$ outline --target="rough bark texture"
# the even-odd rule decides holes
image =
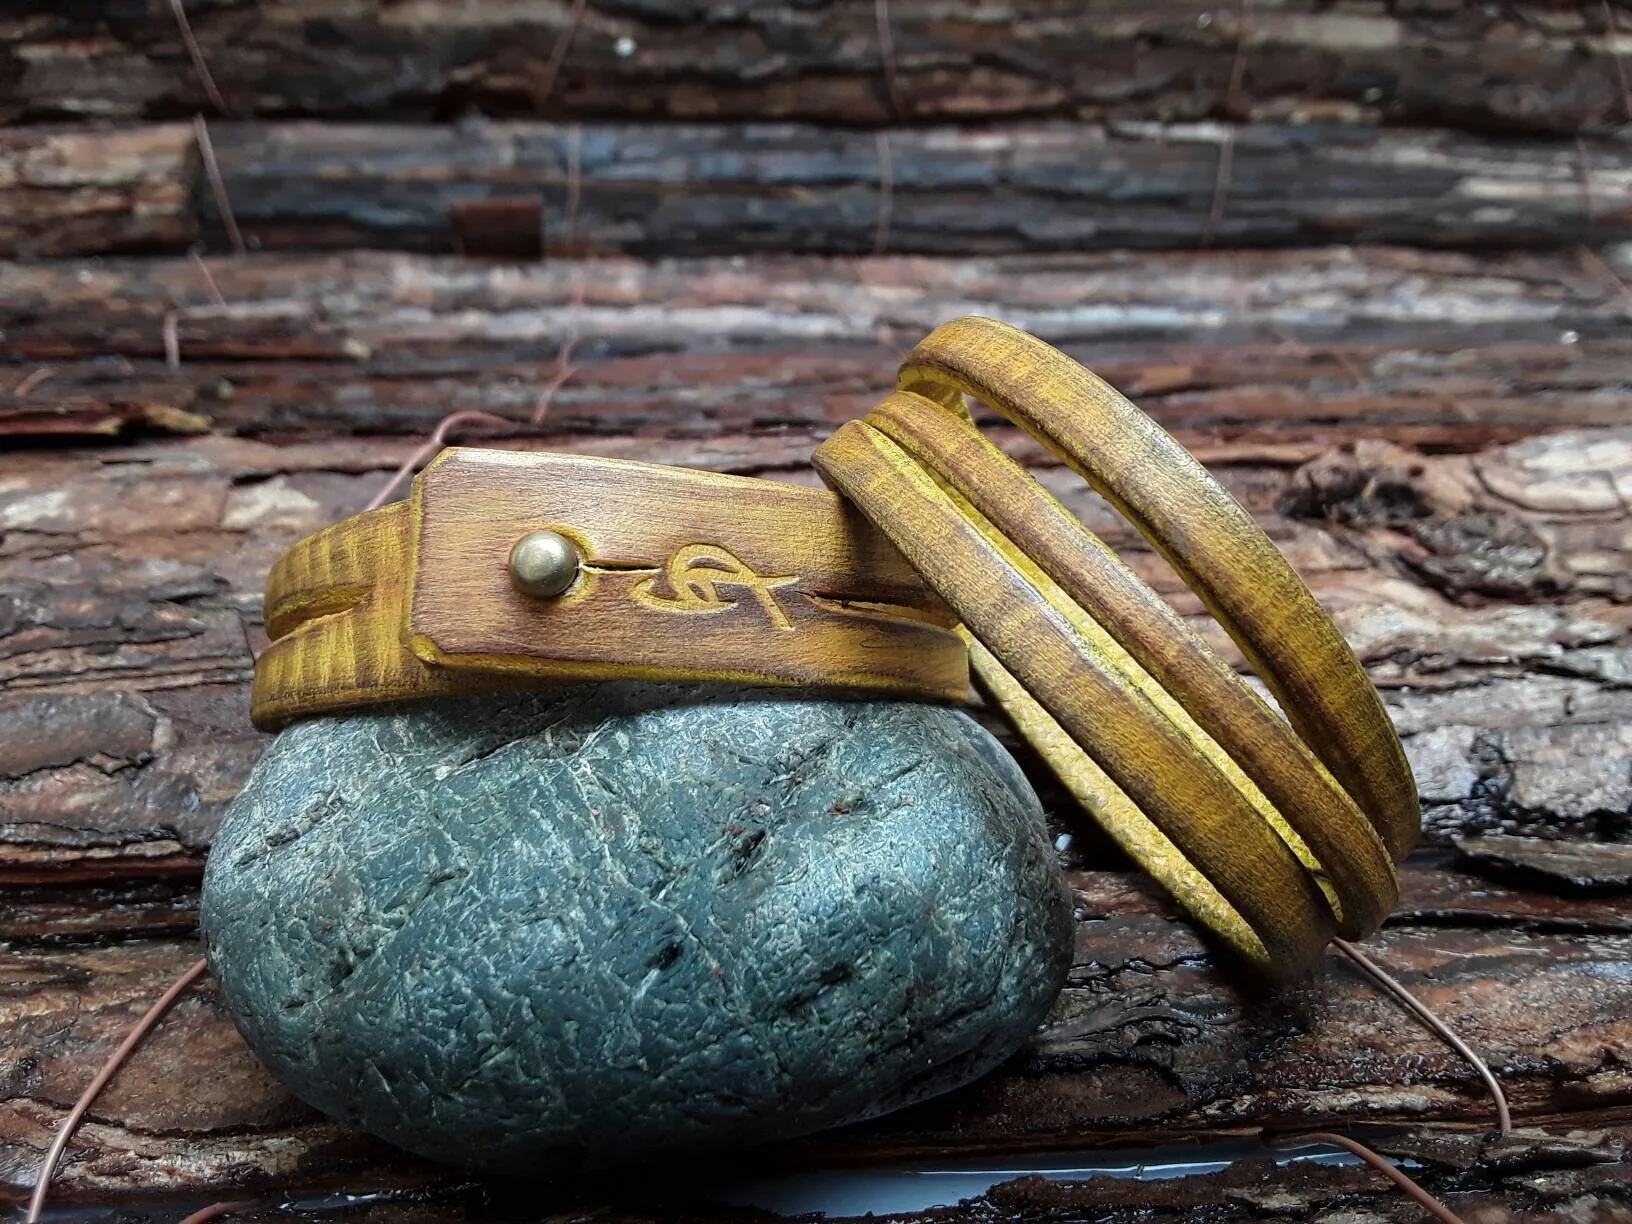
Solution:
[[[1561,1207],[1596,1194],[1624,1207],[1628,1191],[1622,1158],[1631,1090],[1619,1052],[1632,1034],[1627,978],[1632,961],[1632,916],[1624,897],[1588,901],[1513,890],[1444,866],[1410,870],[1403,907],[1375,953],[1484,1051],[1507,1085],[1524,1129],[1505,1145],[1488,1141],[1489,1104],[1470,1069],[1334,958],[1302,985],[1270,1000],[1232,983],[1184,925],[1132,875],[1073,871],[1078,903],[1076,962],[1069,985],[1026,1053],[1002,1072],[951,1098],[860,1128],[751,1158],[759,1173],[784,1165],[1070,1147],[1108,1149],[1379,1120],[1378,1145],[1425,1162],[1424,1178],[1455,1202]],[[210,986],[187,998],[106,1097],[74,1146],[61,1182],[64,1194],[105,1196],[132,1192],[255,1193],[433,1184],[447,1177],[311,1116],[274,1084],[243,1047]],[[23,1178],[56,1120],[134,1015],[198,953],[193,942],[151,939],[113,948],[22,946],[0,957],[0,973],[9,984],[0,1005],[15,1052],[11,1096],[0,1111],[0,1157],[11,1180]],[[1247,1165],[1234,1173],[1257,1190],[1236,1204],[1251,1219],[1284,1189],[1289,1211],[1378,1184],[1355,1169],[1273,1173]],[[1111,1184],[1009,1191],[1089,1206],[1231,1201],[1237,1197],[1230,1180],[1157,1189]]]
[[[891,0],[887,10],[897,84],[891,101],[873,0],[743,4],[738,0],[597,3],[585,11],[552,82],[548,67],[570,25],[570,3],[508,5],[499,0],[424,0],[411,4],[192,0],[186,11],[225,101],[235,114],[427,119],[464,113],[680,119],[791,119],[848,124],[973,121],[1012,115],[1178,120],[1212,117],[1377,120],[1561,133],[1616,127],[1627,119],[1616,66],[1632,12],[1540,0],[1506,4],[1356,2],[1337,7],[1301,0],[1258,0],[1248,8],[1202,0],[1079,2],[1075,0]],[[211,109],[164,0],[116,5],[7,5],[0,15],[0,121],[173,118]]]
[[[1609,1127],[1603,1139],[1549,1139],[1507,1164],[1472,1164],[1483,1101],[1469,1072],[1339,966],[1274,1002],[1243,993],[1135,878],[1092,871],[1108,851],[1053,795],[1080,897],[1078,969],[1052,1020],[1020,1064],[962,1097],[785,1155],[790,1160],[1137,1142],[1376,1119],[1409,1126],[1397,1149],[1427,1160],[1429,1181],[1461,1202],[1608,1219],[1626,1200],[1623,1165],[1611,1163],[1630,1099],[1620,1064],[1632,924],[1620,882],[1632,782],[1632,692],[1627,599],[1632,436],[1604,429],[1489,445],[1489,430],[1538,431],[1470,398],[1439,456],[1366,441],[1317,453],[1321,410],[1309,407],[1291,455],[1263,442],[1215,451],[1218,468],[1332,607],[1388,695],[1422,781],[1431,843],[1461,839],[1467,858],[1423,861],[1408,874],[1408,901],[1380,953],[1494,1056],[1525,1120],[1564,1131]],[[317,436],[354,425],[317,415],[301,426],[312,440],[286,445],[217,436],[0,456],[4,581],[4,876],[17,1019],[6,1130],[12,1179],[22,1179],[78,1085],[142,1003],[192,956],[193,887],[216,819],[261,747],[243,715],[264,568],[295,537],[360,505],[414,441]],[[202,1187],[387,1186],[439,1177],[301,1113],[248,1057],[206,991],[124,1077],[76,1145],[63,1190],[85,1196]],[[298,282],[334,311],[268,339],[196,338],[188,346],[315,346],[314,370],[411,361],[409,336],[388,336],[409,301],[465,328],[473,362],[514,358],[506,327],[531,305],[567,312],[573,277],[555,269],[504,285],[496,269],[368,261],[219,265],[223,293],[292,294]],[[1606,291],[1563,263],[1333,256],[1310,272],[1312,286],[1347,269],[1382,304],[1392,284],[1418,285],[1420,312],[1388,326],[1423,329],[1437,291],[1486,303],[1491,331],[1536,329],[1533,350],[1572,364],[1592,343],[1540,345],[1541,330],[1615,317]],[[1358,1191],[1387,1219],[1401,1207],[1357,1171],[1257,1167],[1153,1189],[1103,1181],[994,1189],[987,1205],[1039,1213],[1229,1201],[1241,1219],[1270,1208],[1312,1215]],[[803,462],[829,419],[702,422],[681,393],[647,395],[639,434],[563,424],[548,446],[811,478]],[[177,267],[7,269],[44,302],[89,271],[122,287],[94,283],[61,352],[47,352],[24,293],[7,331],[32,359],[148,344],[159,304],[198,292]],[[790,264],[791,318],[824,308],[836,320],[856,397],[888,351],[869,337],[880,306],[842,315],[842,294],[890,296],[887,278],[857,288],[850,265]],[[634,294],[663,292],[694,303],[660,340],[679,356],[720,343],[708,310],[741,311],[721,268],[671,265],[629,279]],[[1222,314],[1242,275],[1223,257],[1191,263],[1189,320],[1158,339],[1247,373],[1252,354],[1196,322]],[[1011,433],[1011,448],[1194,615],[1197,609],[1113,514]],[[587,367],[651,382],[657,356],[625,353],[586,289]],[[760,318],[736,338],[761,364],[729,367],[745,396],[750,372],[809,370],[781,325]],[[996,264],[966,274],[1033,286],[1032,310],[1048,307],[1047,283]],[[1332,360],[1280,340],[1262,347],[1297,371]],[[1367,333],[1354,307],[1308,323],[1335,333]],[[1606,355],[1598,397],[1610,404],[1623,367]],[[934,305],[908,300],[903,328],[928,325]],[[1521,858],[1507,841],[1465,838],[1485,831],[1528,834]],[[242,354],[238,367],[277,377],[286,367]],[[1110,259],[1081,271],[1134,278],[1135,268]],[[1381,378],[1389,364],[1379,343],[1365,370]],[[207,1066],[208,1091],[174,1089]]]
[[[192,127],[168,126],[111,132],[64,129],[46,134],[0,130],[0,250],[49,253],[185,245],[197,236],[198,224],[189,200],[195,165],[195,140]]]
[[[1628,302],[1606,268],[1571,254],[1485,256],[1337,247],[1316,252],[1010,257],[944,263],[913,258],[712,260],[481,265],[457,259],[378,254],[212,258],[206,266],[226,305],[215,306],[200,266],[186,260],[110,260],[0,266],[0,384],[22,391],[0,399],[0,434],[21,438],[227,432],[290,442],[355,433],[424,434],[453,409],[490,412],[522,426],[534,416],[564,340],[574,336],[572,375],[553,392],[541,428],[548,436],[692,436],[827,428],[868,410],[889,382],[904,347],[939,323],[966,312],[1006,318],[1045,336],[1123,388],[1189,445],[1213,459],[1306,461],[1336,442],[1376,436],[1437,450],[1472,450],[1546,431],[1626,422],[1622,390],[1632,376],[1632,349],[1624,335]],[[173,324],[175,368],[165,363],[167,320]]]
[[[149,443],[113,451],[0,455],[0,598],[0,721],[4,721],[0,877],[12,883],[93,882],[194,870],[215,821],[259,749],[245,717],[245,689],[264,573],[281,550],[300,536],[361,506],[413,443],[354,440],[284,446],[210,438]],[[1611,431],[1549,435],[1475,454],[1426,457],[1371,444],[1334,452],[1297,469],[1244,462],[1219,469],[1330,607],[1388,695],[1422,780],[1431,837],[1486,830],[1623,838],[1632,797],[1631,573],[1632,434]],[[775,428],[759,432],[550,440],[559,449],[812,479],[804,464],[816,431]],[[1039,467],[1043,479],[1192,616],[1202,610],[1117,516],[1058,468]],[[1043,456],[1009,433],[1016,454],[1040,463]]]
[[[218,122],[209,127],[226,195],[246,240],[265,249],[376,247],[507,255],[576,250],[661,255],[750,251],[986,253],[1093,249],[1311,245],[1332,242],[1407,242],[1437,247],[1500,246],[1556,247],[1632,237],[1632,155],[1616,141],[1498,138],[1323,124],[1035,124],[989,128],[906,128],[874,133],[791,124],[631,125],[477,121],[431,126]],[[221,244],[220,217],[188,124],[102,132],[23,127],[0,135],[0,254],[29,258],[183,247],[200,233]]]

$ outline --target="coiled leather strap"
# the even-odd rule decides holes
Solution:
[[[1047,344],[1004,324],[971,317],[942,326],[916,347],[903,366],[896,390],[864,420],[847,423],[815,453],[816,467],[887,535],[963,621],[977,677],[1083,805],[1130,853],[1220,938],[1273,975],[1296,971],[1316,958],[1334,931],[1356,938],[1376,928],[1398,899],[1395,862],[1411,850],[1420,829],[1416,793],[1404,753],[1373,686],[1331,621],[1257,524],[1171,436],[1101,380]],[[963,396],[977,397],[1048,447],[1127,517],[1205,603],[1285,711],[1284,720],[1098,538],[973,427]]]

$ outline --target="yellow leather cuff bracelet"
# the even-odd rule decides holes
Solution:
[[[846,688],[938,701],[963,701],[969,692],[967,654],[952,617],[893,546],[856,511],[830,492],[762,480],[614,460],[456,448],[446,451],[416,479],[410,499],[344,520],[295,544],[269,574],[264,611],[270,644],[256,663],[252,721],[268,730],[304,716],[421,697],[500,690],[566,680],[703,680]]]

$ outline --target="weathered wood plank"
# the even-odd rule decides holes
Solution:
[[[517,5],[495,0],[422,0],[413,4],[193,0],[190,21],[227,104],[238,114],[428,119],[474,109],[491,114],[686,119],[787,119],[875,125],[896,120],[981,121],[997,116],[1188,119],[1227,117],[1382,120],[1573,134],[1626,122],[1614,56],[1627,53],[1599,6],[1552,3],[1396,5],[1367,0],[1332,8],[1305,0],[1258,0],[1249,11],[1201,0],[1080,4],[1070,0],[1014,0],[998,7],[969,0],[892,0],[888,12],[900,106],[890,100],[873,0],[740,4],[724,0],[592,6],[573,35],[554,83],[547,68],[569,26],[569,4]],[[210,107],[163,0],[141,5],[25,7],[0,18],[0,120],[181,118]]]
[[[1229,246],[1305,246],[1344,241],[1548,248],[1632,237],[1632,152],[1610,140],[1522,139],[1333,125],[1032,124],[986,128],[907,128],[875,133],[789,124],[637,125],[470,121],[452,125],[359,125],[304,122],[215,123],[210,130],[228,197],[247,241],[267,249],[375,247],[496,254],[524,249],[662,255],[774,251],[861,254],[885,245],[892,251],[959,254],[1123,248],[1193,248],[1210,240]],[[186,124],[98,132],[25,127],[0,135],[0,255],[28,257],[182,248],[199,229],[219,238],[219,220]],[[74,226],[54,221],[62,210],[76,214]]]
[[[1422,1207],[1399,1194],[1387,1194],[1381,1175],[1356,1168],[1274,1167],[1265,1160],[1247,1160],[1219,1172],[1148,1181],[1099,1177],[1079,1181],[1031,1176],[996,1186],[978,1199],[949,1210],[890,1218],[932,1220],[939,1224],[976,1224],[995,1217],[1045,1220],[1090,1218],[1101,1224],[1143,1224],[1147,1221],[1210,1219],[1224,1221],[1361,1219],[1416,1224],[1426,1217]],[[1390,1156],[1420,1162],[1416,1171],[1464,1218],[1486,1224],[1561,1224],[1578,1219],[1590,1222],[1624,1221],[1627,1210],[1627,1168],[1618,1134],[1595,1149],[1555,1135],[1537,1134],[1492,1148],[1489,1175],[1461,1169],[1448,1174],[1434,1167],[1434,1144],[1410,1138],[1383,1143]],[[1539,1165],[1526,1166],[1532,1152],[1540,1154]]]
[[[581,436],[721,436],[773,429],[823,430],[869,411],[893,377],[901,354],[891,346],[861,342],[790,350],[588,356],[574,359],[571,373],[550,393],[539,425],[531,423],[561,371],[553,357],[450,356],[377,353],[361,360],[291,361],[184,359],[174,370],[158,359],[86,359],[50,362],[51,378],[26,397],[0,403],[0,439],[111,439],[210,432],[288,442],[352,435],[425,436],[451,411],[477,411],[497,417],[501,423],[472,426],[468,438],[541,434],[555,440]],[[1204,460],[1292,463],[1313,458],[1335,443],[1386,435],[1405,445],[1440,451],[1471,451],[1563,428],[1617,425],[1628,417],[1620,392],[1632,377],[1632,340],[1460,346],[1441,335],[1408,350],[1367,343],[1304,344],[1283,340],[1223,346],[1107,341],[1063,345],[1071,354],[1138,398],[1142,406]]]
[[[424,434],[454,408],[528,422],[556,374],[559,345],[573,335],[575,373],[553,394],[544,430],[550,435],[720,435],[779,427],[820,430],[867,411],[892,379],[900,348],[949,318],[972,311],[1017,322],[1061,346],[1136,398],[1187,444],[1214,458],[1306,460],[1338,441],[1376,435],[1434,450],[1472,450],[1558,428],[1616,424],[1627,419],[1621,390],[1632,380],[1632,345],[1624,336],[1627,301],[1599,270],[1570,255],[1472,256],[1365,247],[1303,252],[1072,255],[964,260],[779,258],[756,261],[751,273],[731,260],[505,265],[391,254],[213,259],[211,275],[229,305],[217,307],[193,262],[162,259],[0,265],[0,359],[13,362],[11,402],[0,396],[0,435],[40,437],[217,431],[289,440],[355,432]],[[173,317],[177,368],[165,364],[166,320]]]
[[[1273,1128],[1379,1123],[1376,1140],[1472,1219],[1622,1220],[1632,1214],[1632,1083],[1624,1073],[1632,942],[1625,845],[1632,833],[1632,478],[1626,290],[1574,252],[1507,256],[1308,250],[1214,254],[497,264],[370,254],[210,261],[228,305],[181,259],[0,267],[0,437],[140,444],[0,453],[0,964],[0,1202],[16,1196],[76,1091],[147,1001],[193,957],[197,876],[221,811],[261,749],[244,713],[265,566],[296,536],[360,506],[418,435],[454,406],[509,418],[503,442],[808,479],[814,442],[873,401],[907,342],[949,316],[976,310],[1027,324],[1114,378],[1215,466],[1332,607],[1387,697],[1422,782],[1431,851],[1407,866],[1404,902],[1378,953],[1492,1056],[1530,1133],[1492,1146],[1478,1081],[1337,961],[1274,1000],[1238,989],[1184,924],[1048,792],[1079,909],[1073,981],[1030,1049],[1003,1073],[949,1100],[752,1160],[757,1166],[1221,1140]],[[188,0],[207,57],[241,115],[412,121],[404,128],[211,122],[234,202],[257,244],[300,249],[365,244],[478,253],[872,250],[887,210],[889,250],[975,252],[1323,243],[1357,236],[1460,246],[1611,244],[1628,237],[1632,162],[1608,136],[1626,117],[1612,7],[1257,0],[1239,5],[892,0],[900,99],[885,88],[873,0],[592,7],[553,85],[540,82],[572,6],[429,0],[403,4]],[[0,132],[0,250],[23,256],[181,249],[222,234],[187,118],[204,104],[165,1],[0,13],[0,121],[112,120],[125,128]],[[182,1006],[100,1104],[71,1151],[61,1190],[78,1198],[439,1187],[430,1198],[362,1204],[354,1219],[538,1218],[537,1194],[467,1186],[313,1117],[266,1078],[206,987]],[[915,1220],[1417,1218],[1417,1211],[1367,1171],[1246,1161],[1215,1174],[1165,1183],[1023,1179]],[[1001,439],[1194,618],[1202,611],[1116,518],[1022,438]],[[768,1219],[670,1193],[609,1208],[594,1194],[547,1205],[565,1220]],[[577,365],[538,432],[525,426],[569,336]],[[437,124],[474,110],[500,117],[583,117],[585,124]],[[1392,122],[1549,137],[1525,140],[1377,129]],[[776,119],[889,127],[878,134],[762,125]],[[648,118],[712,123],[658,130],[616,121]]]

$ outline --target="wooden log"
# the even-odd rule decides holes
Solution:
[[[0,879],[9,884],[83,883],[193,875],[221,812],[258,754],[261,739],[247,727],[246,685],[266,570],[295,538],[360,508],[414,443],[362,439],[279,447],[237,439],[202,438],[153,442],[116,450],[0,454],[0,863]],[[1297,469],[1253,463],[1219,465],[1218,473],[1293,560],[1382,685],[1421,783],[1430,840],[1483,831],[1619,839],[1632,798],[1631,571],[1632,436],[1625,429],[1552,435],[1472,454],[1429,456],[1370,446],[1337,451]],[[777,475],[807,482],[817,431],[776,428],[754,433],[545,439],[550,448]],[[1197,603],[1109,508],[1011,431],[1003,437],[1057,494],[1228,651]]]
[[[1632,152],[1608,140],[1516,139],[1333,125],[1034,124],[988,128],[897,128],[877,134],[790,124],[638,125],[471,121],[452,125],[395,126],[306,123],[215,123],[209,128],[227,196],[247,242],[268,249],[375,247],[512,255],[523,249],[664,255],[772,251],[860,254],[876,250],[949,254],[1232,246],[1305,246],[1344,241],[1546,248],[1621,241],[1632,235]],[[221,217],[183,126],[68,133],[52,128],[13,129],[0,147],[0,255],[30,258],[135,249],[178,250],[202,227],[220,243]],[[88,207],[81,198],[116,153],[120,186]],[[58,199],[82,215],[72,227],[55,222]]]
[[[1302,0],[1259,0],[1249,12],[1203,0],[1078,4],[1068,0],[1017,0],[996,10],[971,0],[893,0],[887,11],[896,85],[892,101],[873,0],[737,5],[724,0],[591,7],[575,25],[568,5],[518,6],[495,0],[426,0],[410,5],[195,1],[187,6],[191,25],[225,101],[235,114],[429,119],[474,109],[493,115],[694,119],[776,119],[874,125],[898,120],[983,121],[999,116],[1184,120],[1206,118],[1360,119],[1558,133],[1611,128],[1627,121],[1614,56],[1626,54],[1609,9],[1555,3],[1394,5],[1363,0],[1336,9]],[[0,15],[0,121],[173,118],[212,110],[165,2],[73,7]],[[564,56],[553,81],[547,65]]]
[[[1353,1214],[1364,1219],[1416,1223],[1426,1216],[1421,1206],[1402,1196],[1378,1193],[1385,1184],[1377,1173],[1354,1168],[1272,1167],[1261,1161],[1239,1163],[1221,1171],[1149,1181],[1097,1177],[1078,1181],[1033,1175],[996,1186],[975,1201],[913,1218],[969,1224],[1007,1212],[1011,1218],[1090,1218],[1107,1221],[1189,1220],[1205,1215],[1234,1220],[1332,1219]],[[1617,1157],[1617,1140],[1609,1140],[1595,1152],[1551,1136],[1539,1135],[1507,1145],[1492,1153],[1493,1163],[1505,1163],[1511,1154],[1513,1173],[1498,1176],[1499,1185],[1485,1190],[1441,1191],[1463,1217],[1493,1224],[1563,1224],[1578,1211],[1585,1221],[1617,1221],[1625,1211],[1626,1164]],[[1582,1160],[1570,1173],[1542,1174],[1526,1185],[1518,1169],[1530,1151],[1547,1151],[1544,1160]],[[1421,1161],[1428,1146],[1385,1144],[1391,1157]]]
[[[1626,418],[1618,392],[1632,377],[1632,347],[1622,335],[1627,302],[1600,269],[1567,254],[1479,256],[1365,247],[1351,250],[986,258],[969,260],[773,258],[745,268],[730,260],[506,265],[390,254],[212,259],[210,275],[228,305],[216,306],[195,263],[166,259],[0,265],[0,359],[13,363],[10,398],[0,394],[0,432],[17,438],[214,430],[290,441],[358,432],[424,434],[452,409],[482,411],[526,425],[556,375],[559,347],[573,337],[572,376],[552,393],[543,428],[550,435],[737,435],[777,427],[821,430],[868,411],[891,381],[903,347],[948,318],[970,311],[1015,321],[1060,346],[1125,390],[1189,445],[1215,460],[1304,462],[1336,442],[1374,436],[1437,450],[1475,450],[1558,428],[1617,424]],[[164,362],[171,321],[177,367]]]
[[[1511,339],[1551,344],[1619,336],[1631,308],[1613,269],[1569,253],[1466,254],[1405,248],[1336,246],[1302,251],[1120,252],[962,258],[757,256],[751,259],[676,258],[650,262],[621,258],[523,263],[365,252],[211,258],[203,263],[171,258],[0,262],[0,355],[12,360],[163,356],[162,320],[173,311],[183,358],[359,359],[371,354],[456,356],[464,352],[549,359],[570,329],[584,350],[577,356],[732,352],[779,347],[874,344],[905,346],[956,312],[1002,316],[1057,343],[1166,341],[1211,344],[1272,340],[1373,342],[1398,349],[1415,340],[1477,346]],[[226,303],[215,307],[208,287],[213,280]]]
[[[1548,1202],[1545,1174],[1556,1174],[1577,1193],[1616,1192],[1614,1180],[1571,1183],[1565,1172],[1620,1158],[1628,1088],[1618,1052],[1632,1035],[1632,918],[1625,898],[1570,899],[1498,888],[1454,871],[1416,866],[1400,916],[1375,942],[1374,953],[1484,1052],[1504,1081],[1524,1131],[1506,1144],[1489,1145],[1491,1106],[1474,1071],[1334,956],[1291,989],[1267,998],[1235,984],[1188,927],[1133,875],[1077,871],[1078,922],[1075,964],[1065,992],[1027,1050],[998,1074],[957,1094],[869,1124],[754,1155],[755,1170],[1000,1152],[1112,1149],[1376,1122],[1386,1149],[1410,1154],[1427,1166],[1421,1175],[1444,1191],[1493,1194],[1497,1202]],[[197,1196],[379,1190],[444,1181],[448,1175],[314,1116],[269,1079],[242,1044],[208,981],[185,999],[109,1090],[72,1146],[59,1180],[61,1195],[83,1199],[185,1191]],[[0,1009],[9,1035],[7,1092],[0,1104],[0,1169],[12,1188],[24,1183],[68,1104],[135,1015],[199,953],[191,940],[151,938],[115,946],[19,948],[0,954]],[[1479,913],[1448,921],[1436,898],[1446,893],[1470,900]],[[1228,1202],[1229,1181],[1212,1193]]]

